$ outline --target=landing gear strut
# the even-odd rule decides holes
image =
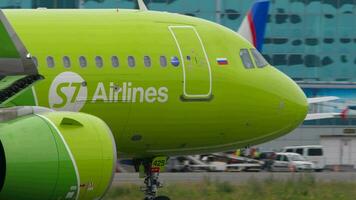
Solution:
[[[145,186],[141,188],[145,195],[145,196],[144,200],[169,200],[171,199],[165,196],[157,196],[158,190],[158,189],[163,187],[163,186],[159,180],[159,175],[160,171],[164,170],[164,168],[166,164],[167,158],[165,157],[157,157],[157,158],[145,160],[142,160],[140,165],[139,168],[140,174],[140,178],[144,178],[144,182]]]

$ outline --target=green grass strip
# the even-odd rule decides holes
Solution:
[[[167,195],[173,200],[186,200],[190,199],[199,200],[337,200],[356,200],[356,183],[346,182],[317,182],[313,176],[302,176],[294,180],[290,180],[282,181],[271,178],[264,181],[250,180],[243,184],[236,185],[226,182],[214,181],[207,179],[199,183],[169,184],[160,190],[160,195]],[[106,200],[143,200],[143,194],[137,185],[120,185],[112,188],[106,198]]]

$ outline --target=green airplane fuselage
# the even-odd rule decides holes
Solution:
[[[13,100],[8,106],[35,105],[52,108],[57,110],[80,111],[94,115],[105,121],[111,129],[114,135],[118,151],[125,156],[143,157],[162,155],[172,155],[193,154],[224,151],[261,143],[286,134],[297,127],[305,118],[307,111],[307,103],[305,95],[292,80],[272,66],[256,67],[257,63],[253,61],[254,68],[245,68],[240,55],[241,49],[246,49],[253,59],[251,51],[254,47],[234,32],[220,25],[196,18],[161,12],[144,12],[129,10],[40,10],[6,10],[4,13],[27,49],[38,63],[38,72],[46,78]]]

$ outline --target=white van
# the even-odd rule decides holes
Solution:
[[[293,153],[277,153],[274,161],[271,167],[271,171],[275,172],[280,171],[299,172],[310,171],[314,171],[315,169],[315,165],[312,161],[307,161],[305,157],[300,155],[301,154]]]
[[[284,147],[282,152],[298,153],[299,154],[303,156],[308,160],[314,163],[315,165],[315,171],[319,171],[319,172],[323,171],[325,167],[326,159],[324,155],[323,147],[320,145],[309,145],[307,146],[292,146]]]

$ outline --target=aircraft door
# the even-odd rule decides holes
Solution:
[[[207,54],[202,40],[199,34],[196,29],[192,26],[170,26],[169,29],[175,41],[180,54],[180,58],[183,69],[183,75],[184,79],[183,88],[183,93],[182,98],[186,100],[207,100],[211,99],[212,95],[212,83],[211,68]]]

